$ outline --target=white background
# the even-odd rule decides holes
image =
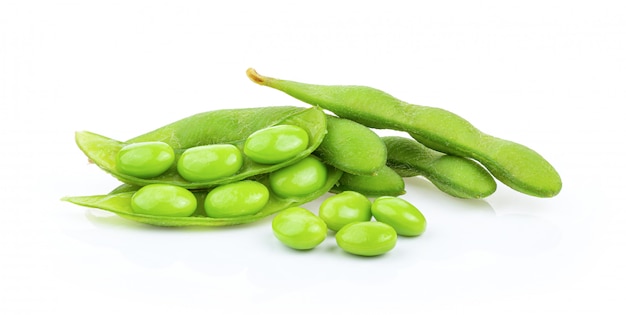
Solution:
[[[626,210],[624,206],[625,152],[623,108],[626,103],[626,11],[622,1],[157,1],[5,1],[0,1],[0,145],[2,152],[0,183],[0,314],[10,314],[564,314],[624,314],[626,289]],[[546,157],[563,176],[563,191],[552,199],[528,197],[501,185],[496,193],[482,201],[459,200],[445,195],[421,178],[408,179],[406,198],[422,210],[429,222],[427,233],[417,238],[401,238],[393,251],[379,258],[365,259],[345,254],[336,246],[332,234],[318,249],[300,253],[282,246],[272,235],[269,218],[251,225],[228,228],[169,229],[146,226],[60,201],[62,196],[106,193],[118,182],[88,162],[73,142],[73,131],[88,130],[123,140],[194,113],[222,108],[304,104],[274,90],[253,84],[244,75],[249,66],[268,76],[320,84],[355,84],[376,87],[408,102],[445,108],[462,116],[487,133],[528,145]],[[306,206],[316,212],[320,200]]]

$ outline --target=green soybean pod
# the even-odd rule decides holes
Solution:
[[[358,175],[375,175],[385,165],[387,158],[387,150],[385,145],[379,136],[369,128],[350,120],[340,118],[332,116],[327,116],[327,128],[328,132],[324,139],[315,152],[325,163],[333,166],[347,173]]]
[[[331,189],[331,192],[338,193],[346,191],[354,191],[369,197],[388,196],[397,196],[405,194],[405,183],[402,177],[395,172],[394,170],[387,166],[385,166],[379,170],[376,175],[366,176],[368,175],[356,175],[344,173],[338,182],[336,186]]]
[[[413,139],[397,136],[381,137],[387,147],[388,153],[387,165],[403,177],[424,176],[440,190],[452,196],[460,198],[470,198],[477,199],[486,197],[495,192],[497,185],[491,174],[480,165],[472,160],[456,156],[444,154],[428,148]]]
[[[168,170],[173,164],[175,160],[175,154],[173,149],[166,143],[155,141],[145,142],[129,144],[122,147],[116,155],[116,166],[118,171],[125,174],[142,178],[149,178],[157,176]]]
[[[270,186],[273,192],[278,195],[285,198],[290,197],[295,197],[309,194],[314,191],[318,190],[326,182],[327,174],[327,168],[320,160],[314,157],[310,156],[294,164],[273,172],[269,176]]]
[[[247,74],[253,82],[282,91],[300,100],[329,110],[340,117],[353,120],[369,127],[384,129],[392,129],[408,132],[413,138],[430,148],[448,154],[475,159],[488,169],[492,175],[506,185],[520,192],[537,197],[552,197],[560,192],[562,185],[560,176],[551,164],[539,154],[526,146],[483,133],[462,117],[443,109],[406,103],[380,90],[363,86],[342,86],[316,85],[284,80],[261,76],[252,69],[248,69]]]
[[[268,107],[260,107],[212,110],[188,116],[130,139],[124,142],[130,143],[150,141],[159,141],[167,143],[175,150],[185,149],[202,145],[226,143],[232,143],[243,144],[248,136],[257,131],[272,126],[289,124],[303,127],[314,139],[316,132],[311,125],[320,123],[316,110],[308,112],[306,108],[291,106],[270,106]],[[324,129],[326,124],[321,124]]]
[[[319,217],[325,222],[329,229],[335,231],[339,231],[341,228],[350,223],[357,222],[370,221],[372,216],[371,209],[371,203],[369,199],[360,193],[352,191],[345,191],[330,197],[323,201],[319,208]]]
[[[78,196],[69,196],[61,199],[77,205],[98,209],[110,212],[132,221],[158,226],[174,227],[195,226],[226,226],[250,223],[292,207],[298,206],[314,200],[328,192],[341,176],[342,172],[332,167],[328,167],[326,182],[321,188],[306,195],[294,197],[283,198],[275,194],[270,190],[269,200],[261,210],[253,214],[221,218],[208,217],[203,206],[209,190],[196,190],[192,192],[196,198],[198,206],[193,214],[187,217],[175,217],[159,215],[140,214],[133,211],[131,204],[132,197],[139,187],[125,184],[113,190],[110,194],[104,195]],[[255,181],[259,182],[269,189],[269,173],[255,177]]]
[[[377,256],[387,253],[395,247],[397,240],[397,232],[390,225],[380,222],[371,221],[369,222],[357,222],[349,224],[340,229],[336,235],[336,241],[339,247],[345,251],[352,254],[362,256]]]
[[[426,229],[427,222],[422,213],[413,205],[404,199],[388,196],[384,196],[376,199],[374,201],[371,208],[372,214],[377,221],[388,224],[394,228],[398,235],[407,236],[417,236],[422,234]]]
[[[323,220],[308,210],[300,207],[292,207],[277,214],[272,221],[272,225],[273,233],[278,240],[288,247],[299,250],[310,250],[322,243],[326,237],[327,233],[327,226]]]
[[[201,182],[214,180],[234,175],[241,169],[243,162],[241,151],[236,146],[229,144],[215,144],[213,145],[206,145],[190,148],[184,151],[180,156],[177,163],[177,171],[184,179],[190,182]]]
[[[292,164],[310,155],[321,143],[326,133],[326,116],[320,108],[314,107],[307,108],[289,107],[259,108],[223,110],[202,113],[188,117],[124,142],[113,139],[87,131],[77,132],[75,136],[77,145],[90,160],[102,169],[127,184],[139,186],[143,186],[156,183],[177,185],[189,189],[204,189],[227,183],[239,181],[254,176],[271,172]],[[122,173],[117,169],[116,155],[125,146],[132,143],[151,141],[160,141],[168,144],[173,148],[177,158],[187,149],[200,146],[215,144],[231,144],[242,150],[246,138],[255,131],[272,126],[285,124],[294,125],[304,128],[309,136],[309,143],[306,149],[290,159],[276,164],[263,164],[257,163],[244,156],[241,169],[236,174],[211,180],[195,181],[189,181],[183,178],[175,168],[170,168],[162,174],[153,178],[142,178]]]
[[[265,164],[276,164],[290,159],[297,155],[301,152],[305,150],[309,142],[309,137],[306,130],[298,126],[292,125],[278,125],[259,130],[251,134],[246,140],[244,144],[244,154],[255,162]]]
[[[217,218],[224,218],[251,215],[255,214],[265,207],[269,200],[269,191],[267,187],[261,183],[250,180],[246,180],[238,182],[232,183],[219,186],[211,190],[206,196],[204,204],[205,210],[208,217]]]
[[[160,184],[152,184],[143,187],[132,194],[132,197],[130,202],[133,213],[139,214],[170,217],[187,217],[194,213],[197,207],[197,198],[188,190],[177,186]]]

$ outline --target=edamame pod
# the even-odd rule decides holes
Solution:
[[[224,226],[242,224],[253,222],[288,208],[298,206],[311,201],[319,197],[328,192],[341,176],[341,171],[329,166],[327,178],[323,187],[307,195],[303,196],[285,198],[281,198],[270,192],[269,199],[263,208],[255,214],[223,218],[214,218],[208,217],[203,208],[205,197],[210,190],[193,192],[197,199],[198,206],[195,212],[189,217],[173,217],[149,215],[135,213],[131,207],[131,199],[134,193],[131,189],[137,188],[135,186],[123,185],[115,189],[111,194],[105,195],[66,197],[61,200],[67,201],[82,206],[100,209],[111,212],[131,220],[152,225],[173,227],[184,226]],[[254,179],[269,188],[268,174],[263,174]]]
[[[477,199],[489,196],[496,190],[496,183],[492,176],[479,164],[471,160],[456,156],[444,154],[426,147],[413,139],[397,136],[381,137],[388,149],[387,165],[403,177],[424,176],[440,190],[452,196],[463,198],[473,198]]]
[[[130,139],[124,142],[133,143],[151,141],[159,141],[167,143],[176,150],[204,145],[213,144],[244,142],[248,136],[257,131],[269,127],[288,123],[288,121],[296,120],[294,124],[298,126],[309,125],[310,116],[302,116],[306,108],[291,106],[275,106],[273,107],[266,107],[235,109],[222,109],[205,112],[192,115]],[[314,117],[310,124],[318,123],[318,119]],[[306,129],[311,135],[309,126]]]
[[[237,181],[253,176],[274,171],[294,163],[308,156],[320,145],[326,133],[326,116],[321,109],[316,107],[308,108],[286,107],[271,107],[272,108],[222,110],[192,116],[133,139],[126,142],[119,141],[86,131],[76,133],[76,143],[89,159],[101,168],[125,183],[142,186],[150,184],[171,184],[190,189],[200,189]],[[184,150],[189,148],[211,144],[232,144],[241,150],[247,137],[256,130],[268,127],[266,124],[274,125],[283,124],[297,125],[306,130],[310,137],[309,144],[306,149],[287,161],[270,165],[257,163],[244,156],[242,166],[236,174],[220,178],[208,180],[191,182],[182,178],[174,166],[155,178],[141,178],[119,172],[116,166],[116,155],[126,144],[149,141],[160,141],[168,144],[174,148],[178,159]],[[249,123],[255,128],[250,128]]]
[[[347,173],[344,173],[338,182],[336,186],[331,189],[331,192],[338,193],[346,191],[354,191],[369,197],[388,196],[397,196],[405,194],[405,183],[401,176],[387,166],[382,167],[376,175],[355,175]]]
[[[443,109],[432,107],[408,104],[380,90],[363,86],[336,86],[307,84],[261,76],[254,69],[248,69],[247,75],[253,82],[282,91],[304,102],[316,105],[331,111],[340,117],[350,119],[372,128],[389,129],[405,131],[421,143],[432,149],[449,154],[475,159],[488,169],[494,177],[515,190],[538,197],[552,197],[560,192],[562,185],[560,176],[551,164],[535,151],[523,145],[483,133],[462,117]]]
[[[334,116],[327,116],[327,125],[328,133],[320,145],[315,152],[324,162],[337,168],[347,173],[358,175],[373,175],[385,165],[387,157],[387,150],[385,145],[377,134],[367,127],[350,120],[338,118]]]

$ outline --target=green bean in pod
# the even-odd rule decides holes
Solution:
[[[322,142],[326,133],[326,116],[320,108],[277,107],[267,108],[222,110],[194,115],[124,142],[86,131],[76,132],[76,143],[91,161],[110,174],[127,184],[142,186],[150,184],[169,184],[191,189],[200,189],[237,181],[257,175],[271,172],[292,164],[310,155]],[[306,148],[287,160],[274,164],[263,164],[255,162],[244,155],[241,158],[241,165],[234,174],[215,178],[196,176],[189,177],[192,181],[185,179],[174,165],[160,175],[150,178],[144,178],[121,172],[117,165],[119,152],[129,145],[148,142],[160,142],[170,145],[174,150],[177,162],[186,150],[209,145],[232,145],[242,152],[246,139],[254,132],[267,127],[285,124],[298,126],[305,130],[310,137]]]
[[[284,198],[273,193],[270,188],[268,174],[259,175],[251,179],[265,186],[269,192],[268,199],[264,206],[254,214],[242,214],[236,207],[232,209],[235,216],[215,217],[209,217],[204,207],[207,195],[219,187],[206,190],[197,190],[191,191],[196,199],[197,209],[189,216],[172,216],[138,213],[133,208],[131,201],[139,187],[131,185],[122,185],[114,190],[109,194],[103,195],[65,197],[63,200],[82,206],[109,211],[127,219],[152,225],[176,227],[181,226],[223,226],[243,224],[254,222],[271,215],[289,208],[298,206],[314,200],[322,196],[330,190],[341,176],[342,172],[332,167],[328,166],[326,179],[322,186],[316,190],[305,195],[295,196]],[[224,216],[221,210],[219,216]]]

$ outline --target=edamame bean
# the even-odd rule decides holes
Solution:
[[[293,207],[283,211],[276,215],[272,222],[272,227],[275,237],[285,245],[291,248],[301,250],[308,250],[317,246],[326,238],[327,232],[327,226],[323,220],[306,209],[298,207]]]
[[[76,143],[91,161],[107,172],[125,183],[138,186],[143,186],[156,183],[177,185],[189,189],[204,189],[227,183],[239,181],[254,176],[271,172],[292,164],[310,155],[321,143],[326,133],[326,116],[320,108],[276,107],[262,108],[221,110],[194,115],[170,124],[125,142],[118,141],[101,135],[85,131],[76,133]],[[179,157],[183,150],[199,146],[211,144],[231,144],[242,150],[246,138],[256,130],[272,126],[285,124],[298,126],[306,130],[309,137],[309,143],[306,149],[287,161],[270,165],[257,163],[243,155],[243,166],[236,174],[212,180],[191,182],[182,178],[175,168],[171,168],[156,178],[145,179],[119,172],[116,165],[116,155],[124,146],[130,143],[153,141],[160,141],[169,144]]]
[[[523,193],[539,197],[551,197],[558,194],[562,186],[561,178],[552,165],[536,152],[520,144],[494,137],[480,131],[466,120],[444,109],[408,104],[380,90],[362,86],[328,86],[307,84],[261,76],[252,69],[248,69],[247,74],[252,81],[258,84],[271,87],[284,92],[300,100],[329,110],[340,117],[353,120],[369,127],[405,131],[421,143],[432,149],[449,154],[475,159],[488,169],[494,177],[510,187]]]
[[[236,216],[252,215],[260,211],[266,205],[269,200],[269,191],[266,186],[258,182],[249,180],[245,180],[238,182],[232,183],[219,186],[210,191],[207,195],[204,204],[206,213],[208,217],[219,218],[238,217]]]
[[[397,240],[397,234],[393,227],[384,223],[371,221],[369,222],[357,222],[346,225],[336,234],[336,241],[339,247],[351,254],[363,256],[376,256],[386,253],[395,247]]]
[[[405,194],[405,181],[395,171],[385,165],[384,167],[379,170],[376,175],[371,176],[363,175],[356,175],[344,173],[338,182],[336,186],[331,189],[331,191],[337,193],[345,191],[354,191],[370,197],[386,196],[396,196]]]
[[[251,134],[246,140],[244,144],[244,154],[255,162],[266,164],[274,164],[286,161],[292,158],[305,150],[309,142],[309,137],[307,133],[303,128],[293,125],[278,125],[259,130]]]
[[[319,216],[331,230],[338,231],[347,224],[355,222],[370,221],[372,216],[371,211],[371,203],[369,199],[360,193],[352,191],[346,191],[330,197],[323,201],[319,209]]]
[[[314,157],[310,156],[294,164],[274,172],[269,175],[270,187],[275,194],[284,198],[298,196],[304,196],[320,189],[326,180],[327,176],[327,168],[321,161]]]
[[[321,197],[337,182],[342,172],[329,166],[326,183],[316,191],[305,196],[282,198],[270,192],[270,198],[266,205],[258,213],[233,217],[219,218],[208,217],[203,209],[197,209],[193,215],[188,217],[173,217],[158,215],[145,215],[135,213],[131,206],[131,199],[138,187],[125,184],[117,188],[109,194],[105,195],[79,196],[65,197],[61,199],[82,206],[100,209],[114,213],[126,219],[151,225],[172,227],[189,226],[226,226],[254,222],[271,215],[289,208],[301,205]],[[206,190],[192,192],[201,206],[208,195]],[[254,179],[269,188],[269,175],[264,173]]]
[[[194,213],[197,207],[197,201],[195,196],[189,191],[183,188],[177,186],[160,184],[152,184],[143,187],[134,193],[130,202],[133,213],[146,215],[170,217],[187,217]]]
[[[125,174],[142,178],[149,178],[157,176],[163,173],[173,165],[175,158],[174,150],[167,144],[162,142],[153,141],[149,142],[145,142],[129,144],[122,147],[118,152],[116,156],[116,166],[118,171]]]
[[[353,121],[332,116],[327,116],[327,128],[328,132],[324,139],[315,152],[324,162],[345,172],[356,175],[374,175],[385,165],[387,157],[387,151],[386,147],[379,136],[370,129]]]
[[[241,151],[235,146],[230,144],[215,144],[213,145],[207,145],[189,148],[182,153],[177,163],[177,170],[184,179],[191,182],[198,182],[209,181],[226,177],[236,174],[242,166],[243,163]]]
[[[417,208],[407,201],[400,198],[388,196],[384,196],[376,199],[372,204],[371,211],[376,220],[390,225],[395,229],[398,235],[407,236],[417,236],[422,234],[426,228],[426,220],[421,212]]]
[[[440,190],[452,196],[460,198],[484,198],[496,191],[496,183],[492,176],[479,164],[469,159],[441,153],[428,148],[413,139],[396,136],[382,137],[388,151],[387,165],[400,175],[404,177],[423,176],[435,185]]]

